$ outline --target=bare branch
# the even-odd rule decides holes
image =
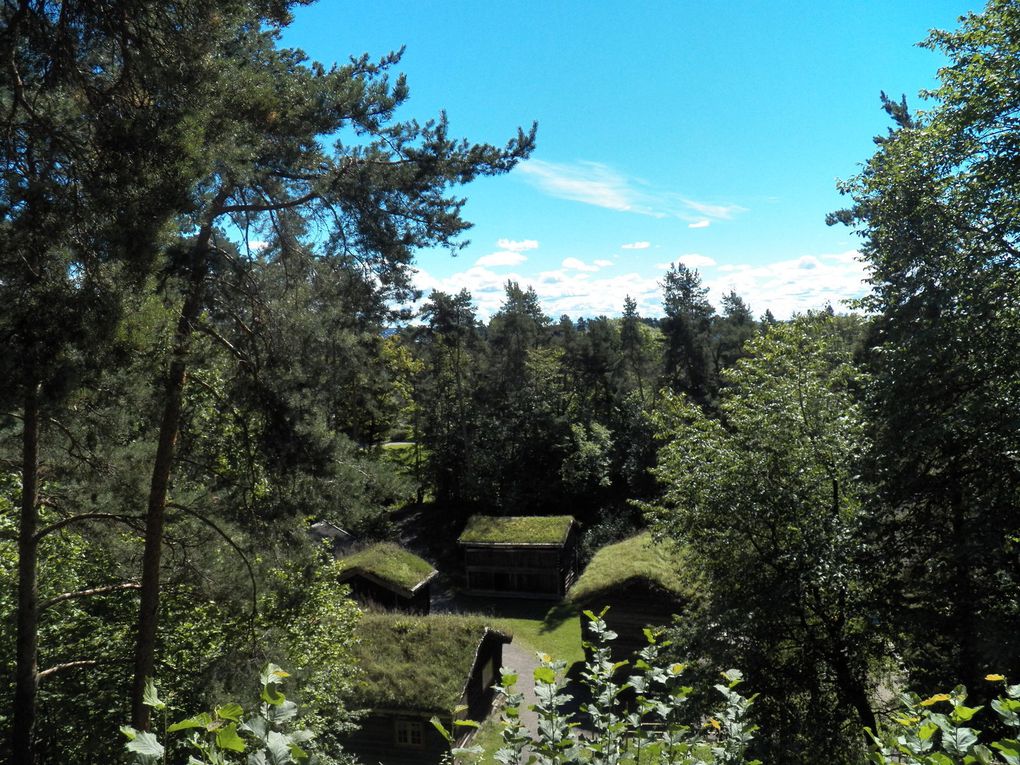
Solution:
[[[253,627],[257,613],[257,583],[252,565],[245,554],[229,535],[225,532],[214,522],[198,512],[186,506],[173,502],[168,502],[167,507],[179,510],[193,517],[209,526],[233,548],[246,566],[251,584],[251,610],[248,617]]]
[[[34,536],[37,542],[47,535],[73,523],[82,522],[90,520],[114,520],[135,527],[136,522],[144,520],[145,515],[133,515],[96,512],[98,513],[85,513],[64,518],[40,529]]]
[[[39,611],[44,610],[59,603],[69,600],[114,592],[140,589],[140,584],[135,582],[126,582],[117,584],[101,586],[88,589],[70,592],[66,592],[43,601],[39,605]]]

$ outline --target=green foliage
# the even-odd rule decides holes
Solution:
[[[247,713],[238,703],[228,703],[169,725],[164,724],[163,737],[186,730],[184,741],[166,745],[187,751],[189,765],[228,765],[233,762],[248,765],[314,765],[319,760],[306,750],[315,737],[309,729],[294,729],[298,711],[296,703],[287,700],[280,687],[289,674],[271,662],[261,671],[260,680],[262,687],[259,703]],[[124,748],[131,754],[133,765],[156,765],[166,760],[166,749],[154,733],[125,725],[120,728],[128,741]],[[151,679],[146,682],[144,704],[157,713],[165,713],[166,705],[158,696],[155,686]]]
[[[725,375],[718,420],[706,416],[700,406],[670,394],[662,401],[657,419],[661,444],[656,474],[663,486],[663,503],[648,509],[659,532],[674,538],[686,552],[686,567],[701,586],[699,597],[673,635],[683,655],[705,657],[713,664],[741,665],[763,697],[759,709],[765,750],[787,762],[852,762],[859,728],[873,723],[868,687],[869,660],[885,651],[880,633],[866,617],[870,607],[869,579],[863,562],[859,514],[862,489],[856,460],[865,443],[864,422],[853,394],[861,377],[851,363],[849,337],[836,319],[823,314],[776,326],[749,344],[747,356]],[[820,723],[820,708],[828,719]]]
[[[947,57],[924,112],[911,113],[905,100],[882,99],[894,127],[876,140],[878,148],[861,173],[840,187],[853,201],[852,208],[831,215],[831,221],[857,226],[863,238],[862,253],[869,264],[873,293],[863,303],[876,317],[867,357],[873,376],[866,393],[871,447],[864,473],[875,486],[868,503],[869,525],[874,531],[874,573],[886,590],[881,618],[903,635],[899,649],[913,683],[936,687],[960,680],[975,690],[988,666],[1020,671],[1020,633],[1014,628],[1020,615],[1020,570],[1016,565],[1020,463],[1014,458],[1020,448],[1020,286],[1017,243],[1020,235],[1016,105],[1020,90],[1020,10],[1014,1],[991,0],[983,12],[966,14],[957,30],[933,32],[924,45]]]
[[[985,680],[1003,685],[1003,692],[990,703],[1008,737],[993,741],[981,741],[983,732],[973,727],[975,717],[984,708],[966,706],[967,692],[963,686],[958,686],[950,693],[935,694],[923,700],[914,693],[902,694],[900,709],[892,715],[891,723],[880,727],[872,736],[873,745],[869,761],[878,765],[1020,765],[1020,685],[1008,685],[1002,675],[988,675]]]

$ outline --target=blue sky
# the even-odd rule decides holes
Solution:
[[[862,295],[864,270],[854,255],[859,243],[847,228],[825,226],[825,213],[844,205],[835,180],[852,176],[875,149],[870,138],[888,125],[878,100],[881,90],[921,107],[917,92],[934,84],[941,56],[915,46],[931,28],[955,28],[959,16],[982,5],[964,0],[817,0],[813,2],[681,0],[631,3],[564,0],[497,2],[381,0],[357,4],[324,0],[299,10],[283,41],[328,64],[364,52],[376,57],[406,45],[399,70],[407,75],[412,97],[398,116],[423,120],[446,110],[454,133],[476,141],[504,143],[519,126],[539,122],[537,149],[531,159],[506,176],[478,181],[464,188],[470,244],[453,259],[445,250],[419,254],[417,283],[422,289],[470,290],[483,317],[498,309],[507,278],[535,287],[549,316],[618,315],[627,293],[637,299],[642,315],[661,315],[659,282],[667,265],[678,260],[699,270],[716,306],[722,293],[734,288],[759,315],[769,308],[778,316]]]

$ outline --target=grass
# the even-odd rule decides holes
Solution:
[[[645,532],[624,541],[604,547],[597,552],[585,570],[568,593],[568,598],[571,602],[581,604],[628,583],[636,581],[643,581],[681,597],[693,597],[696,583],[683,577],[679,570],[682,565],[683,554],[666,544],[654,542],[649,533]]]
[[[355,655],[364,673],[364,678],[355,691],[355,704],[369,708],[409,709],[429,711],[439,714],[449,714],[458,703],[472,667],[478,646],[488,628],[493,625],[493,620],[482,617],[454,615],[433,615],[426,617],[391,614],[364,613],[355,632],[359,640]]]
[[[475,515],[470,518],[458,541],[465,543],[488,544],[562,544],[566,539],[573,522],[572,516],[532,516],[498,517]]]
[[[343,558],[337,562],[337,567],[341,573],[351,571],[363,571],[410,591],[436,572],[428,562],[393,543],[384,542],[370,546]]]
[[[462,604],[469,610],[485,611],[497,614],[489,617],[495,625],[513,634],[515,644],[529,650],[548,654],[554,658],[566,661],[568,666],[584,659],[577,609],[571,603],[561,603],[550,606],[548,601],[505,598],[475,598],[462,596]]]

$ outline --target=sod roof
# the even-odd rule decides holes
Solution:
[[[399,591],[409,598],[416,589],[438,573],[428,562],[399,546],[388,541],[372,545],[344,557],[337,561],[341,582],[357,574],[363,574],[383,585]]]
[[[356,630],[357,639],[356,657],[364,674],[355,691],[355,705],[362,708],[403,709],[449,715],[460,702],[474,666],[479,647],[487,634],[506,643],[512,639],[505,629],[497,630],[490,626],[493,622],[482,617],[446,614],[419,616],[396,614],[364,613]]]
[[[564,544],[574,521],[573,516],[532,516],[498,517],[475,515],[470,518],[458,541],[463,544],[516,545],[542,545],[559,546]]]
[[[568,599],[576,603],[586,603],[607,593],[637,583],[644,583],[678,597],[692,597],[694,584],[687,580],[678,572],[682,565],[683,554],[668,543],[656,543],[647,531],[621,542],[606,546],[599,550],[568,593]]]

